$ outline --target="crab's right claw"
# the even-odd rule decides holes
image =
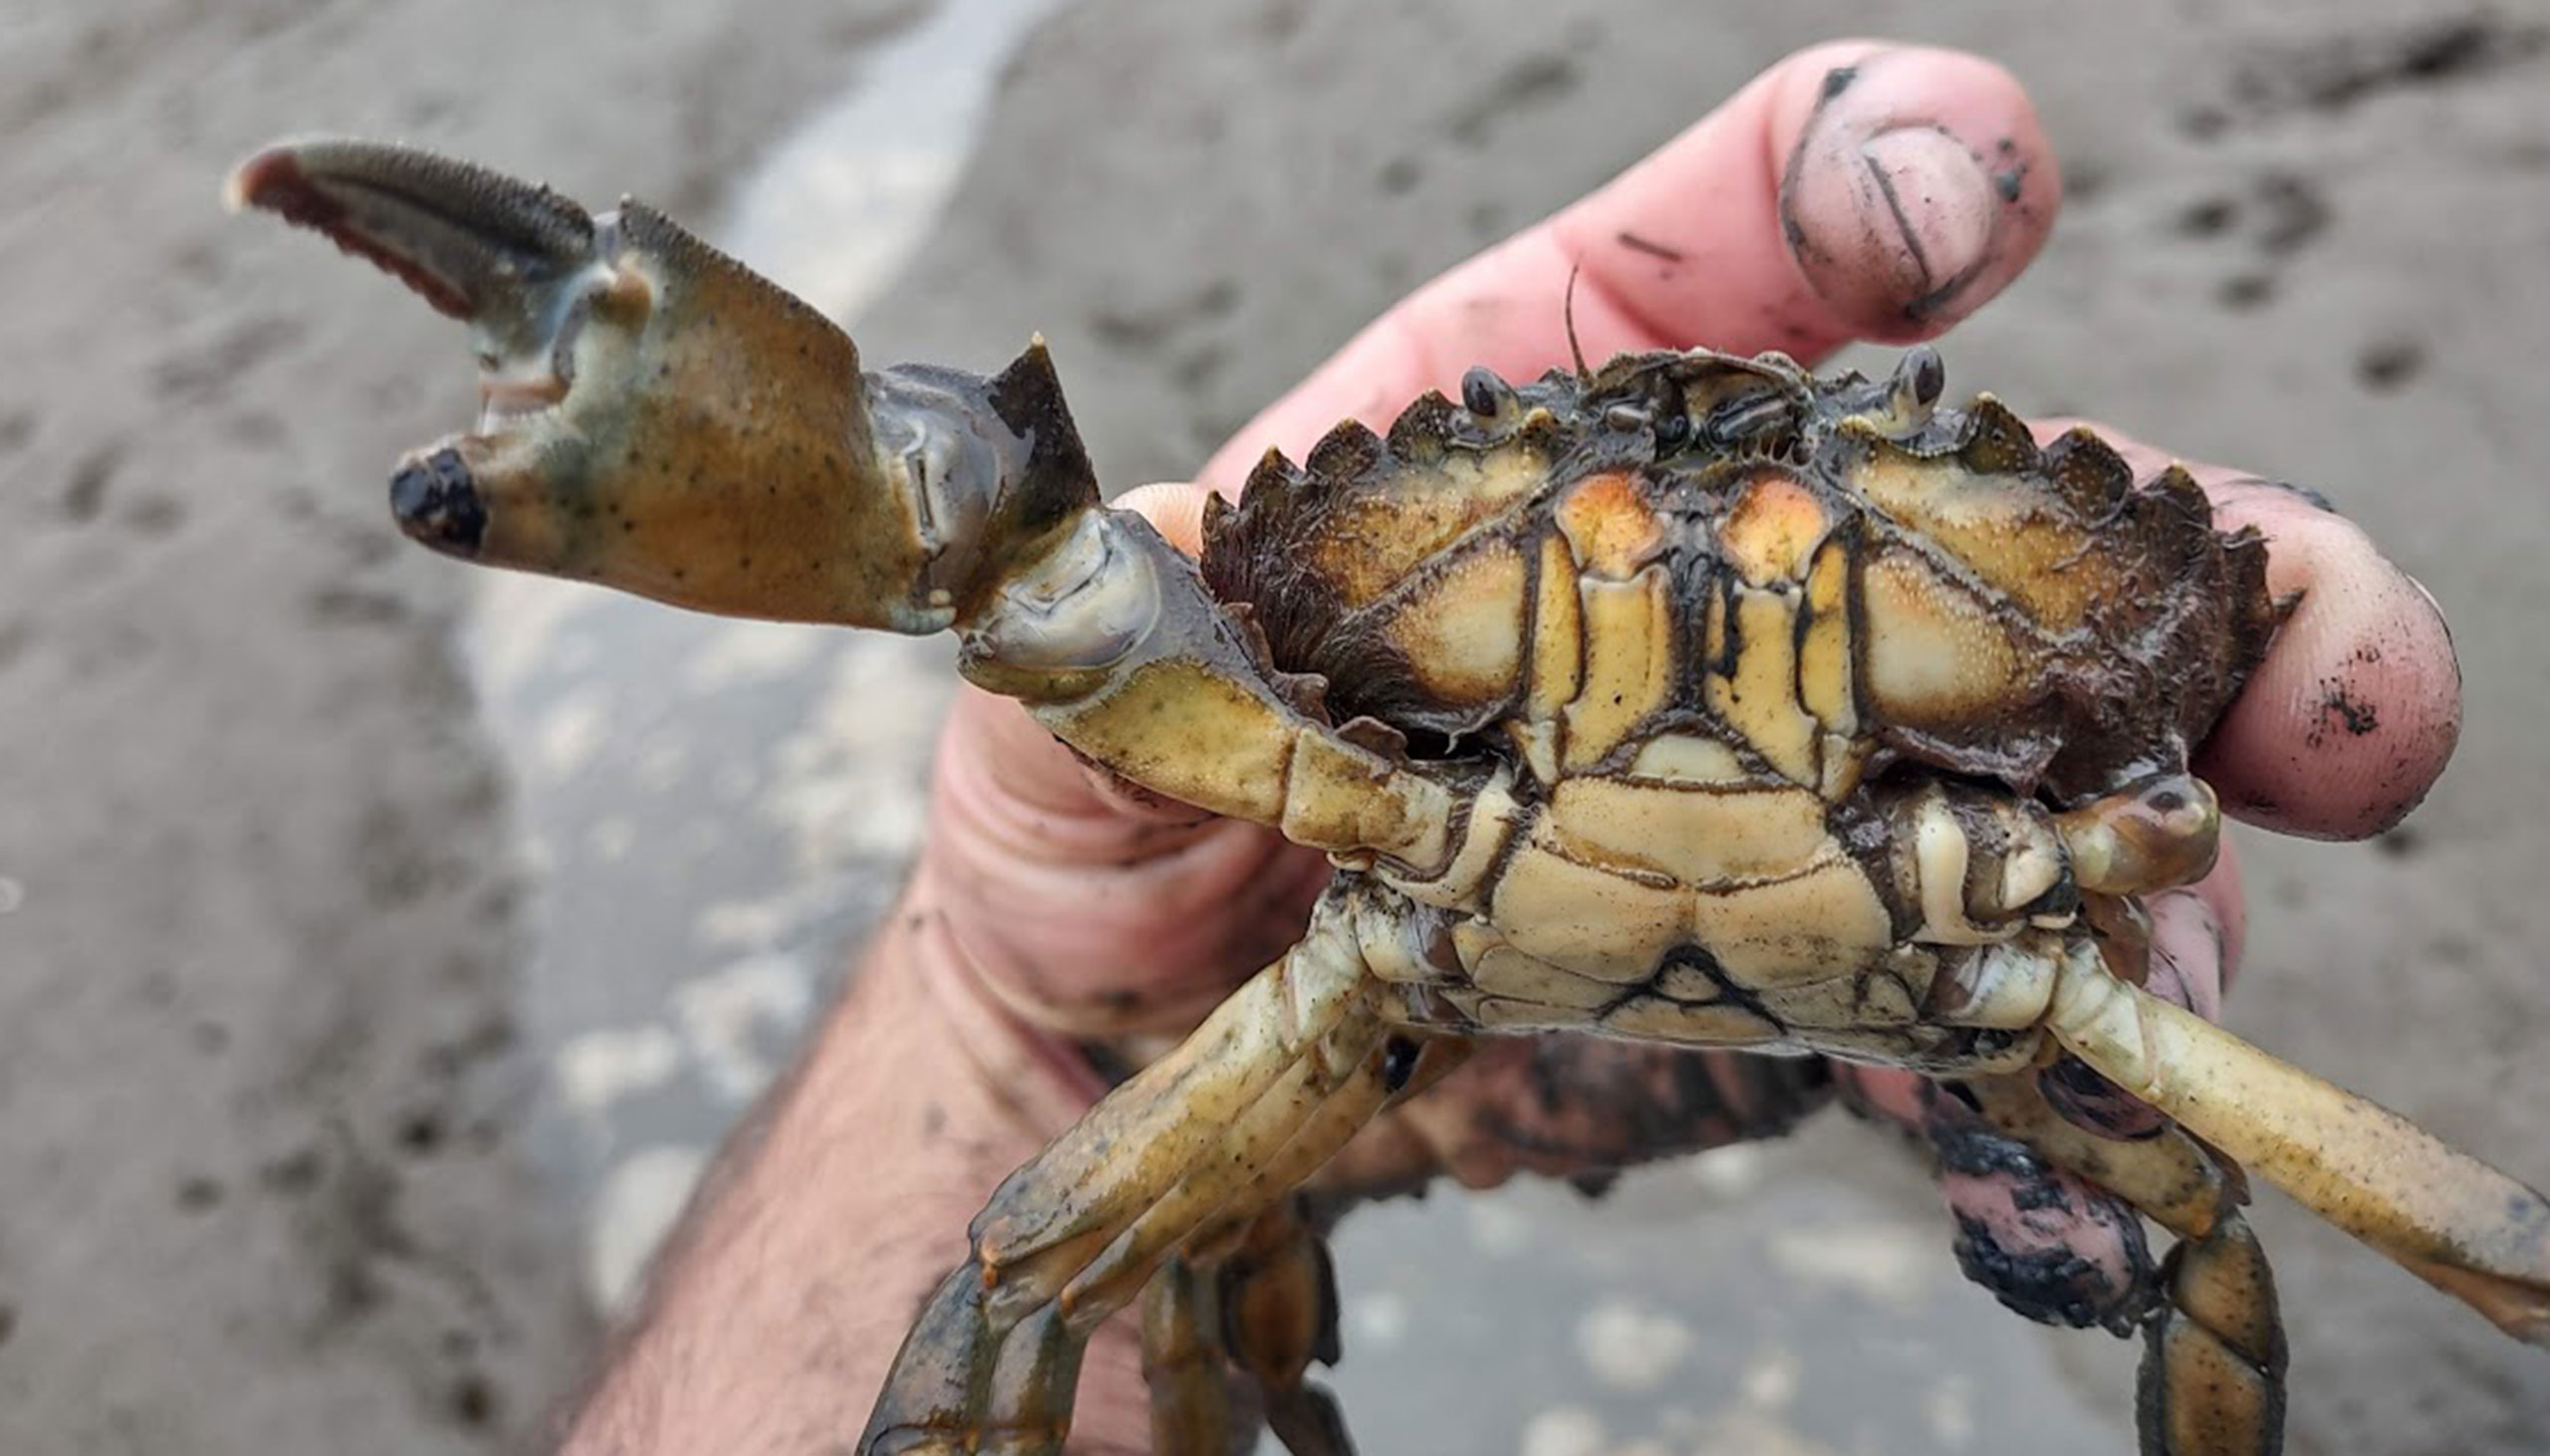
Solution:
[[[683,606],[734,614],[931,631],[955,623],[967,607],[1096,501],[1095,485],[1041,348],[990,380],[950,370],[903,368],[863,375],[852,340],[813,309],[638,202],[597,217],[552,190],[406,146],[316,139],[274,146],[246,160],[229,180],[228,199],[314,229],[399,278],[439,311],[468,323],[482,375],[479,429],[409,453],[391,483],[391,506],[407,533],[435,549],[481,563],[592,580]]]

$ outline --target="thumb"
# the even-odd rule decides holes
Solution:
[[[1111,503],[1116,507],[1145,517],[1174,548],[1191,557],[1201,555],[1203,515],[1211,492],[1201,485],[1185,482],[1162,482],[1144,485],[1124,493]]]

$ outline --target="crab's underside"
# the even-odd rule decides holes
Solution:
[[[2197,879],[2213,860],[2219,817],[2186,758],[2264,651],[2278,620],[2254,537],[2216,533],[2204,495],[2177,470],[2138,484],[2111,448],[2084,431],[2044,446],[1989,396],[1949,409],[1935,358],[1916,350],[1890,380],[1814,377],[1781,357],[1650,354],[1516,387],[1482,371],[1407,408],[1385,435],[1345,424],[1298,466],[1270,456],[1193,564],[1100,498],[1041,347],[993,378],[916,365],[863,372],[851,340],[812,311],[638,204],[597,218],[544,189],[402,147],[315,140],[261,152],[233,177],[233,198],[319,229],[470,326],[485,384],[481,429],[414,453],[392,480],[392,506],[410,535],[463,559],[596,581],[706,611],[959,634],[968,678],[1014,698],[1073,747],[1154,792],[1277,827],[1339,866],[1302,940],[999,1188],[903,1346],[860,1451],[1059,1451],[1088,1334],[1143,1292],[1159,1447],[1218,1452],[1233,1438],[1228,1370],[1253,1378],[1270,1421],[1299,1456],[1347,1449],[1337,1411],[1303,1373],[1335,1350],[1326,1258],[1291,1194],[1381,1110],[1441,1075],[1481,1036],[1581,1030],[1677,1046],[1820,1053],[1926,1073],[1988,1129],[2120,1196],[2181,1241],[2131,1300],[2075,1316],[2148,1332],[2141,1439],[2151,1456],[2277,1450],[2284,1347],[2269,1272],[2240,1212],[2242,1164],[2526,1340],[2550,1332],[2550,1205],[2528,1188],[2142,989],[2149,941],[2137,897]],[[2103,1137],[2056,1109],[2040,1072],[2090,1070],[2171,1119],[2150,1137]]]

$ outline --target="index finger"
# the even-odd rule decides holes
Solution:
[[[1906,343],[1941,332],[2002,289],[2036,253],[2052,224],[2061,184],[2034,110],[2015,80],[1995,65],[1962,53],[1861,41],[1810,48],[1777,64],[1706,118],[1588,197],[1444,273],[1360,333],[1303,383],[1236,434],[1198,477],[1227,492],[1270,445],[1298,453],[1343,418],[1379,426],[1425,389],[1451,390],[1472,364],[1524,379],[1571,360],[1569,289],[1576,344],[1591,363],[1617,352],[1703,346],[1738,355],[1776,349],[1810,361],[1853,339]]]

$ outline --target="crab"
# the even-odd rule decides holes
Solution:
[[[1826,1056],[1922,1073],[1994,1136],[2112,1192],[2180,1241],[2117,1322],[2146,1332],[2140,1440],[2147,1456],[2278,1450],[2285,1350],[2270,1271],[2243,1215],[2246,1168],[2528,1342],[2550,1344],[2550,1202],[2527,1186],[2148,991],[2145,895],[2197,880],[2214,861],[2220,815],[2187,758],[2261,658],[2281,619],[2255,534],[2217,532],[2204,494],[2176,468],[2144,481],[2086,428],[2045,445],[1989,394],[1950,406],[1936,354],[1912,350],[1888,378],[1813,375],[1782,356],[1644,353],[1515,384],[1482,369],[1407,406],[1385,433],[1343,423],[1297,464],[1270,453],[1190,561],[1138,517],[1105,507],[1041,341],[995,376],[915,364],[865,371],[851,339],[817,312],[638,202],[599,216],[540,186],[403,146],[317,139],[278,145],[241,164],[229,198],[318,230],[468,325],[482,374],[480,428],[408,454],[389,485],[405,533],[464,561],[589,580],[703,611],[958,636],[964,676],[1013,699],[1078,753],[1154,794],[1274,827],[1336,865],[1300,940],[1000,1186],[971,1227],[970,1253],[922,1307],[856,1449],[864,1453],[1060,1451],[1085,1340],[1139,1297],[1160,1448],[1218,1452],[1244,1432],[1225,1375],[1236,1367],[1295,1456],[1349,1450],[1340,1412],[1305,1373],[1335,1355],[1335,1294],[1317,1223],[1294,1192],[1381,1111],[1438,1080],[1484,1038],[1578,1032],[1670,1046]],[[2049,1096],[2053,1067],[2163,1113],[2151,1136],[2100,1136]]]

